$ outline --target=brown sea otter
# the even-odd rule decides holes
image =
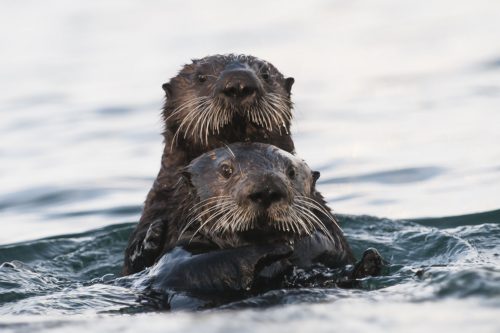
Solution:
[[[167,218],[170,211],[177,210],[180,204],[174,194],[180,168],[184,167],[194,158],[210,150],[235,142],[256,142],[269,143],[289,152],[294,152],[294,145],[290,135],[290,124],[292,116],[291,88],[295,79],[284,77],[272,64],[252,56],[230,54],[210,56],[195,60],[184,66],[178,75],[162,86],[167,98],[163,109],[165,145],[159,173],[147,197],[140,221],[130,238],[125,254],[123,273],[128,274],[140,271],[154,263],[159,257],[168,239],[172,238],[171,221]]]
[[[308,269],[312,267],[341,268],[352,265],[333,280],[329,277],[329,282],[346,287],[359,278],[379,274],[382,264],[382,259],[376,250],[368,250],[356,266],[353,254],[335,218],[314,185],[320,174],[311,170],[303,160],[272,145],[257,143],[236,143],[206,153],[195,159],[185,168],[173,194],[179,205],[178,209],[168,211],[169,233],[163,250],[165,254],[150,272],[152,289],[158,292],[170,291],[184,291],[194,295],[219,295],[240,295],[293,285],[285,283],[284,276],[296,269]],[[320,278],[314,280],[314,285],[318,285]],[[303,283],[294,278],[294,284]]]

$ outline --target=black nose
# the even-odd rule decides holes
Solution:
[[[251,71],[243,69],[235,69],[223,73],[221,91],[226,97],[235,98],[244,98],[253,95],[258,89],[258,83],[254,73]]]
[[[247,197],[254,203],[264,208],[268,208],[271,204],[287,199],[287,191],[276,184],[263,184],[263,185],[254,189]]]

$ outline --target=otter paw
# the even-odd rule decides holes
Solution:
[[[379,276],[381,273],[383,268],[386,264],[385,260],[375,248],[370,248],[365,250],[362,257],[360,261],[355,264],[352,274],[352,279],[359,279],[370,276]]]
[[[147,231],[144,239],[141,246],[144,251],[151,252],[156,252],[160,250],[163,246],[162,239],[163,241],[163,237],[165,227],[162,220],[156,220],[150,225]]]
[[[151,223],[142,241],[139,240],[130,246],[128,253],[124,270],[125,274],[128,274],[138,272],[154,264],[163,247],[163,236],[165,229],[164,224],[162,220],[156,220],[155,222]]]

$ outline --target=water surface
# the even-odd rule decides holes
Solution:
[[[257,1],[237,7],[231,2],[141,1],[88,1],[70,4],[63,0],[37,1],[2,2],[0,13],[0,195],[0,330],[5,331],[74,331],[117,332],[145,330],[174,332],[257,331],[415,331],[419,330],[493,332],[499,331],[500,181],[500,43],[500,3],[496,1],[367,1]],[[374,245],[391,262],[390,275],[364,280],[362,290],[320,289],[276,291],[221,309],[197,313],[157,313],[139,302],[139,292],[118,275],[126,241],[140,215],[142,202],[158,170],[162,148],[160,109],[162,102],[161,84],[174,75],[190,58],[226,52],[249,53],[273,62],[283,73],[296,79],[293,91],[296,118],[292,128],[298,154],[322,174],[318,187],[338,214],[348,238],[357,254]]]

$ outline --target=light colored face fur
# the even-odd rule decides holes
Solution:
[[[204,154],[196,159],[187,167],[186,174],[199,201],[190,212],[184,231],[191,228],[194,233],[200,232],[209,235],[235,234],[257,229],[270,230],[297,235],[310,234],[316,230],[320,230],[327,234],[325,227],[317,216],[319,214],[331,215],[318,203],[312,199],[317,173],[313,172],[302,160],[272,145],[253,143],[236,143]]]
[[[292,104],[290,98],[290,92],[293,82],[293,78],[285,78],[276,68],[266,61],[251,56],[239,55],[219,55],[196,60],[184,67],[177,76],[164,85],[167,100],[164,115],[167,126],[174,134],[172,141],[172,146],[180,139],[189,141],[195,144],[208,146],[209,141],[212,136],[219,136],[223,138],[225,130],[230,134],[235,121],[250,123],[270,133],[283,134],[288,134],[292,117]],[[256,91],[247,97],[240,99],[227,98],[222,92],[224,77],[234,70],[244,71],[255,83]]]

